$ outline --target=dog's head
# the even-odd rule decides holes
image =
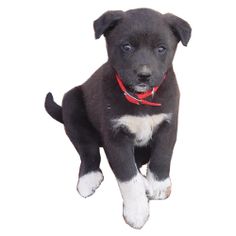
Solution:
[[[181,41],[184,46],[186,46],[191,36],[191,27],[187,22],[176,16],[171,14],[164,14],[148,9],[136,9],[125,12],[121,11],[109,11],[104,14],[94,22],[95,37],[97,39],[104,35],[107,43],[108,57],[111,64],[122,79],[124,84],[128,87],[138,92],[144,92],[155,86],[160,85],[164,75],[171,66],[172,62],[178,42]]]

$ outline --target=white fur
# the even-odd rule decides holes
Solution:
[[[171,118],[171,114],[160,113],[162,114],[154,115],[136,116],[128,115],[120,116],[122,117],[113,120],[114,127],[115,129],[124,126],[133,134],[135,135],[134,144],[136,146],[142,146],[147,145],[153,134],[153,133],[159,126],[162,122],[167,121],[169,122]]]
[[[79,178],[77,186],[77,189],[80,195],[85,198],[93,194],[95,191],[100,185],[104,178],[102,173],[99,171],[93,171],[86,174]]]
[[[123,200],[124,204],[123,205],[123,215],[126,222],[128,224],[134,228],[141,229],[146,222],[149,216],[149,208],[148,199],[146,195],[146,184],[144,180],[144,177],[140,174],[138,174],[130,180],[125,182],[122,182],[118,181],[119,186]]]
[[[143,86],[138,85],[134,86],[134,90],[137,92],[145,92],[150,89],[150,87],[146,85],[147,86]]]
[[[163,200],[169,197],[169,196],[171,192],[171,181],[169,177],[163,180],[158,180],[150,170],[148,167],[147,174],[147,179],[152,190],[153,191],[148,193],[148,197],[151,199]]]

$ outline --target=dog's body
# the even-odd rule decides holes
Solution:
[[[149,217],[148,199],[165,199],[170,195],[171,185],[169,174],[171,157],[176,139],[178,114],[179,91],[172,66],[172,62],[177,44],[180,40],[186,46],[190,38],[191,28],[185,21],[171,14],[163,15],[150,9],[139,9],[126,12],[118,11],[107,12],[98,19],[94,24],[96,39],[104,34],[106,38],[109,60],[100,68],[82,85],[73,89],[64,95],[62,108],[54,103],[51,94],[47,96],[45,106],[50,115],[65,125],[65,131],[81,157],[81,162],[78,185],[78,192],[85,197],[90,196],[102,182],[103,176],[99,168],[100,160],[99,147],[103,147],[107,156],[110,165],[117,179],[124,202],[124,217],[127,223],[136,228],[141,228]],[[156,85],[160,88],[145,100],[152,103],[152,105],[142,104],[138,105],[128,100],[132,97],[152,90]],[[121,90],[116,78],[118,74],[127,90],[128,99]],[[139,168],[148,162],[147,177],[140,175]]]

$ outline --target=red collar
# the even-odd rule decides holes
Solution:
[[[150,102],[144,99],[151,96],[152,96],[156,93],[159,88],[159,86],[155,86],[154,88],[143,93],[136,93],[133,95],[129,94],[122,81],[119,75],[116,72],[115,76],[120,88],[123,92],[126,99],[128,101],[131,103],[138,105],[143,104],[143,105],[156,106],[161,106],[161,104],[159,103]],[[166,72],[162,80],[162,83],[166,78]]]

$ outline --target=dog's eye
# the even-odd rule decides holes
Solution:
[[[130,45],[132,44],[126,43],[121,46],[122,50],[126,52],[130,52],[133,51],[133,47]]]
[[[164,54],[166,52],[166,48],[163,46],[161,46],[157,48],[157,52],[160,54]]]

